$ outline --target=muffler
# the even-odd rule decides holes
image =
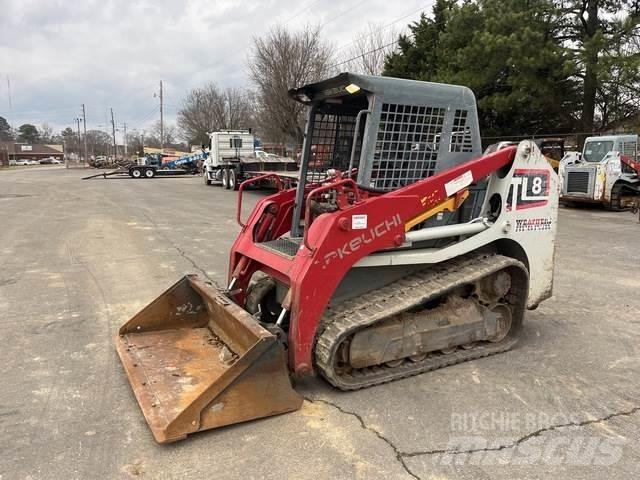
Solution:
[[[122,326],[115,340],[116,347],[138,402],[156,440],[160,443],[177,441],[192,433],[296,410],[302,406],[302,399],[293,389],[290,383],[284,348],[274,335],[261,326],[251,315],[232,301],[218,289],[204,282],[195,275],[189,275],[184,277]]]

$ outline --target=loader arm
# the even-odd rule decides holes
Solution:
[[[312,223],[305,226],[309,247],[300,244],[292,257],[273,252],[260,243],[255,242],[253,233],[256,225],[266,217],[266,202],[278,202],[278,198],[288,198],[281,193],[263,200],[257,207],[232,247],[230,270],[230,280],[239,291],[233,298],[240,305],[244,304],[245,292],[254,273],[259,270],[276,278],[288,286],[290,290],[283,307],[290,312],[289,349],[290,368],[299,376],[313,373],[312,351],[316,330],[322,314],[337,286],[347,273],[358,261],[374,252],[398,247],[404,243],[407,224],[450,200],[471,185],[509,166],[515,158],[516,148],[512,147],[467,162],[389,193],[368,197],[365,188],[360,193],[362,199],[334,212],[319,215]],[[366,228],[354,228],[354,219],[366,219]],[[278,208],[276,219],[282,221],[279,215],[291,214],[288,208]]]

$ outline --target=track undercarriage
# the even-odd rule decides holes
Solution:
[[[467,256],[436,265],[361,296],[343,302],[327,309],[321,323],[315,350],[316,365],[323,376],[336,387],[345,390],[353,390],[383,383],[508,350],[516,343],[523,318],[528,290],[528,275],[523,264],[514,259],[493,254],[477,254]]]

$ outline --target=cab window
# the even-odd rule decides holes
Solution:
[[[590,141],[585,144],[583,157],[587,162],[591,162],[596,163],[602,161],[606,154],[613,149],[613,141]]]

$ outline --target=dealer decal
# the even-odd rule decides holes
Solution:
[[[506,204],[507,211],[518,210],[540,207],[547,205],[549,196],[550,180],[549,170],[544,169],[515,169]]]
[[[533,218],[529,219],[516,219],[515,232],[521,232],[540,231],[551,230],[552,222],[551,218]]]

